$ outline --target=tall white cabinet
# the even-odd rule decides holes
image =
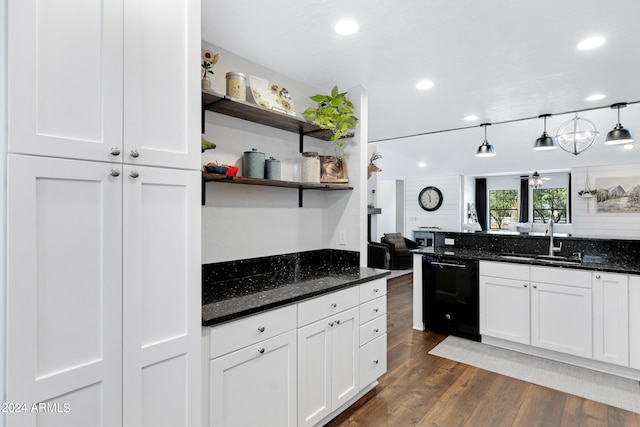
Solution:
[[[150,0],[68,1],[9,0],[9,129],[7,203],[7,319],[6,400],[11,402],[44,403],[61,410],[7,414],[7,426],[63,425],[196,426],[201,425],[200,332],[200,190],[199,106],[200,2],[195,0],[163,2],[162,7]]]

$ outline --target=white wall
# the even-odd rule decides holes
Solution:
[[[353,191],[303,191],[303,208],[298,207],[298,189],[211,183],[205,184],[206,204],[202,210],[202,263],[209,263],[327,248],[361,251],[366,245],[366,174],[361,164],[367,159],[366,135],[367,124],[366,111],[367,95],[363,87],[350,88],[348,97],[356,104],[356,113],[360,119],[355,137],[347,142],[347,170]],[[297,134],[210,112],[205,113],[205,137],[218,145],[215,149],[206,151],[202,156],[202,164],[215,161],[239,166],[241,175],[243,153],[254,148],[281,161],[281,180],[300,181],[300,167],[299,138]],[[203,41],[203,46],[220,55],[218,63],[214,67],[213,90],[225,94],[225,75],[227,71],[239,71],[248,76],[255,75],[280,84],[290,91],[297,116],[302,117],[301,111],[314,104],[307,97],[320,92],[328,92],[332,88],[314,89]],[[304,137],[304,151],[317,151],[321,154],[333,154],[333,142]],[[347,245],[339,245],[338,238],[340,231],[346,232]]]
[[[372,240],[379,242],[382,237],[385,233],[404,232],[404,181],[400,180],[382,180],[378,182],[378,205],[382,210],[381,215],[376,215],[377,219],[377,229],[372,235]]]
[[[614,236],[634,238],[640,238],[640,222],[638,218],[640,213],[606,213],[597,211],[595,196],[589,199],[582,198],[577,193],[584,188],[588,170],[590,189],[596,189],[596,178],[637,177],[640,182],[640,164],[630,164],[628,165],[611,165],[574,168],[572,172],[573,228],[575,235],[596,236]]]
[[[5,229],[6,225],[5,220],[5,199],[6,177],[5,162],[6,164],[6,149],[8,142],[7,91],[7,21],[7,0],[0,0],[0,45],[0,162],[0,177],[2,177],[2,184],[0,187],[0,223],[2,226],[0,229],[0,289],[3,289],[0,293],[0,384],[2,384],[0,395],[2,402],[6,402],[5,377],[5,362],[4,358],[5,352],[5,291],[6,287],[5,276]],[[5,426],[5,413],[0,414],[0,427]]]
[[[456,231],[460,231],[463,220],[462,197],[463,192],[462,177],[458,175],[450,175],[446,176],[427,176],[420,178],[409,179],[405,180],[405,201],[404,205],[405,217],[405,224],[403,236],[412,238],[412,230],[417,230],[419,226],[439,227],[445,230]],[[438,210],[431,212],[426,211],[421,208],[418,203],[418,196],[421,190],[427,186],[434,186],[440,189],[443,195],[443,201],[442,205]]]

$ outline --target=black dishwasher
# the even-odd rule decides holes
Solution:
[[[480,342],[479,325],[479,299],[478,260],[455,257],[424,255],[422,263],[423,291],[423,318],[425,329],[445,334],[458,336]]]

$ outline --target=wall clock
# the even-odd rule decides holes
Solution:
[[[421,208],[427,211],[434,211],[438,209],[442,205],[443,201],[443,196],[441,191],[437,187],[429,186],[422,189],[418,197],[418,202]]]

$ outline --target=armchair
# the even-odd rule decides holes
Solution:
[[[368,267],[375,268],[385,269],[389,269],[389,262],[390,258],[389,249],[389,245],[382,243],[372,242],[368,242]]]
[[[382,243],[389,245],[389,250],[390,258],[389,269],[394,270],[405,269],[409,269],[413,267],[413,257],[410,250],[418,248],[418,244],[414,241],[404,237],[399,233],[385,233],[381,240]]]

